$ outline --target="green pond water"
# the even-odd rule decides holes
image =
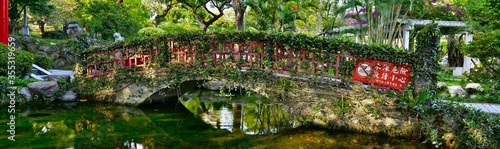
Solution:
[[[213,91],[195,90],[188,93],[179,99],[180,103],[167,103],[141,107],[130,107],[99,103],[78,102],[74,103],[57,103],[30,105],[17,105],[15,109],[15,141],[9,140],[10,118],[11,114],[7,110],[9,105],[2,105],[0,119],[2,133],[0,133],[0,149],[11,148],[74,148],[78,149],[99,148],[127,149],[156,148],[259,148],[401,148],[421,148],[416,141],[380,136],[313,128],[303,126],[279,104],[268,104],[262,103],[255,97],[244,95],[225,96]]]

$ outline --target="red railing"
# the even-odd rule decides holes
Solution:
[[[268,45],[264,42],[226,43],[209,43],[206,49],[207,42],[202,45],[198,41],[190,42],[180,42],[168,41],[167,58],[170,63],[175,63],[198,64],[203,66],[210,65],[216,66],[225,65],[232,66],[241,70],[251,70],[272,71],[273,73],[288,74],[295,72],[298,74],[313,75],[334,78],[348,78],[351,70],[353,69],[342,72],[340,70],[342,60],[353,60],[353,57],[342,54],[338,52],[325,52],[319,49],[309,49],[301,47],[292,47],[278,44]],[[160,50],[158,46],[143,47],[128,47],[116,49],[112,51],[103,51],[87,53],[87,74],[92,77],[110,74],[114,72],[115,68],[120,67],[143,68],[150,60],[150,58],[159,54]],[[274,48],[271,50],[266,48]]]

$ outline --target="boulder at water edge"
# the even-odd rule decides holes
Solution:
[[[226,84],[225,82],[219,81],[209,81],[204,83],[203,82],[203,87],[209,90],[218,91],[222,89]]]
[[[25,100],[29,101],[33,98],[32,97],[31,93],[27,87],[23,87],[19,92],[20,95],[24,97]]]
[[[57,81],[57,79],[64,79],[67,83],[71,83],[71,79],[70,75],[48,75],[48,80],[51,81]]]
[[[75,93],[71,91],[67,91],[62,97],[61,100],[64,101],[71,102],[76,101],[77,98]]]
[[[34,93],[38,95],[42,95],[48,97],[52,97],[59,89],[59,87],[56,81],[48,81],[46,82],[38,82],[30,83],[27,85],[29,90]]]

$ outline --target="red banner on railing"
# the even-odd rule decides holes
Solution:
[[[356,62],[354,71],[353,76],[353,80],[360,81],[364,83],[368,83],[385,87],[387,87],[398,90],[403,90],[405,86],[409,83],[409,80],[411,68],[407,65],[396,65],[392,63],[375,60],[366,59],[364,60],[360,60]]]

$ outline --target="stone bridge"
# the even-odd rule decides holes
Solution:
[[[101,90],[117,104],[137,105],[154,101],[158,95],[165,96],[178,96],[208,80],[218,80],[227,82],[227,88],[241,87],[269,98],[281,99],[290,98],[291,94],[302,94],[327,93],[339,98],[353,88],[352,83],[362,83],[386,89],[402,90],[409,83],[413,81],[409,76],[393,75],[388,77],[388,72],[377,72],[377,68],[386,66],[386,69],[403,69],[417,63],[417,58],[414,63],[401,60],[420,56],[388,47],[377,46],[373,47],[341,40],[299,35],[255,33],[215,34],[192,33],[192,34],[169,35],[145,40],[126,43],[120,43],[83,53],[85,59],[84,68],[89,78],[111,78],[114,85],[111,90]],[[405,77],[406,80],[398,82],[394,81],[394,77]],[[375,50],[381,50],[381,54],[369,53]],[[362,63],[368,60],[372,63]]]

